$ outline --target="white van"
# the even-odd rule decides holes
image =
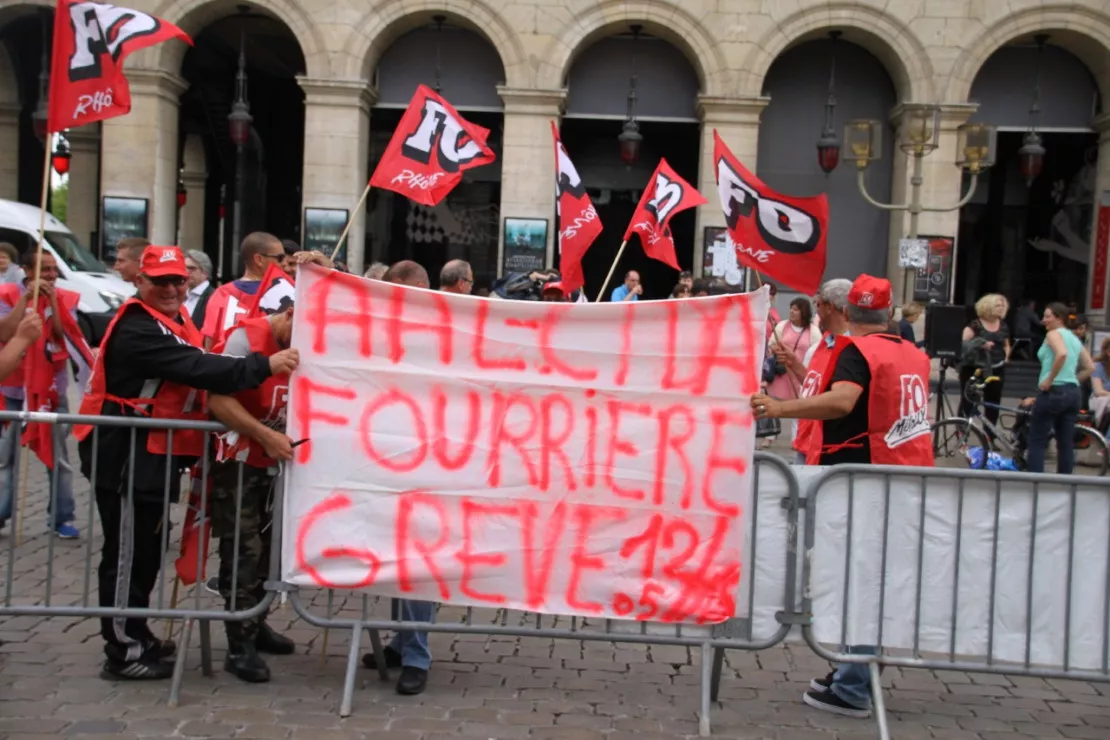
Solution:
[[[44,250],[55,257],[59,273],[58,286],[79,293],[78,316],[79,324],[92,346],[97,346],[110,320],[122,303],[135,292],[133,286],[123,281],[104,264],[98,260],[90,250],[80,244],[66,225],[47,212],[46,218]],[[38,207],[22,203],[0,199],[0,242],[8,242],[14,245],[21,255],[36,248],[42,213]]]

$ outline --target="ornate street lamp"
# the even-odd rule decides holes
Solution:
[[[247,92],[247,77],[245,69],[245,40],[241,35],[241,42],[236,79],[236,97],[232,105],[231,111],[228,117],[229,129],[229,135],[233,143],[238,147],[245,145],[249,138],[253,118],[250,113],[250,107]]]
[[[1019,168],[1029,187],[1042,171],[1046,151],[1041,137],[1037,131],[1037,121],[1040,111],[1040,94],[1041,70],[1045,46],[1049,36],[1048,34],[1039,34],[1034,37],[1037,48],[1037,57],[1032,104],[1029,110],[1029,129],[1023,138],[1023,145],[1019,150]]]
[[[49,112],[48,111],[49,81],[50,60],[48,54],[49,39],[47,35],[51,24],[48,18],[44,16],[43,23],[43,33],[39,80],[39,92],[36,108],[32,115],[33,130],[37,138],[46,145]]]
[[[64,175],[68,173],[70,169],[71,157],[72,156],[65,141],[59,138],[57,145],[51,156],[51,164],[55,171],[60,175]]]
[[[441,43],[443,26],[446,20],[445,15],[437,15],[432,18],[436,29],[436,58],[435,79],[433,88],[437,94],[442,94],[441,67]]]
[[[637,42],[643,25],[634,24],[630,26],[633,35],[632,54],[632,71],[627,103],[627,116],[618,139],[620,146],[620,156],[623,162],[629,167],[638,160],[643,137],[639,132],[639,126],[635,119],[636,89],[636,61]]]
[[[840,158],[840,140],[834,127],[834,114],[837,103],[835,93],[836,42],[843,32],[837,30],[829,31],[829,36],[831,40],[831,57],[828,95],[825,106],[824,126],[817,142],[818,162],[823,172],[829,174],[836,169]]]

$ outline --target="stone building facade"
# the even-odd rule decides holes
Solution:
[[[294,150],[302,159],[296,193],[301,222],[304,208],[353,209],[371,174],[373,133],[379,121],[396,119],[396,105],[382,105],[387,84],[409,89],[417,80],[397,80],[397,47],[410,37],[410,57],[433,54],[429,33],[438,15],[487,47],[440,64],[445,76],[484,81],[488,71],[466,71],[491,49],[500,79],[490,79],[493,90],[473,90],[474,110],[499,117],[499,217],[554,219],[553,157],[549,122],[591,117],[590,101],[575,103],[575,85],[591,85],[597,121],[615,121],[606,145],[615,153],[629,74],[610,69],[623,52],[590,55],[590,49],[639,25],[643,35],[676,51],[690,68],[691,91],[664,66],[651,67],[655,47],[641,47],[637,84],[645,107],[656,83],[663,89],[658,125],[683,125],[695,155],[696,183],[711,202],[696,211],[688,259],[696,271],[702,267],[705,228],[723,226],[711,165],[713,130],[717,130],[741,160],[780,190],[822,188],[815,150],[826,95],[820,82],[806,103],[790,74],[823,81],[828,73],[827,33],[841,30],[841,74],[837,80],[837,129],[853,115],[851,99],[890,122],[889,139],[896,137],[905,105],[924,102],[941,106],[939,149],[924,160],[924,203],[951,204],[961,197],[962,172],[955,166],[957,127],[974,117],[988,98],[1012,114],[998,125],[1020,131],[1033,84],[1027,77],[976,82],[999,50],[1030,47],[1035,33],[1048,33],[1051,47],[1088,76],[1080,85],[1043,85],[1042,111],[1064,108],[1046,98],[1071,93],[1084,120],[1063,121],[1058,131],[1091,135],[1096,194],[1110,190],[1110,119],[1100,111],[1110,78],[1110,2],[1095,0],[597,0],[247,0],[246,10],[295,41],[300,57],[290,72],[303,99],[303,137],[294,148],[269,153],[271,160]],[[134,54],[127,63],[133,98],[132,114],[67,135],[73,152],[69,184],[69,224],[82,239],[99,232],[99,203],[104,196],[148,198],[151,240],[213,250],[214,188],[212,148],[181,128],[188,47],[175,42]],[[849,163],[843,161],[827,187],[840,187],[848,223],[870,218],[858,249],[867,259],[838,258],[854,251],[848,233],[831,246],[830,274],[881,268],[901,287],[896,245],[907,229],[905,214],[884,215],[861,201]],[[16,81],[19,63],[9,54],[0,54],[0,197],[16,197],[21,113],[35,104]],[[234,0],[126,0],[128,4],[177,24],[198,40],[208,29],[245,9]],[[867,175],[877,198],[903,203],[909,194],[909,164],[890,146]],[[387,254],[367,244],[367,211],[360,212],[350,233],[348,262],[354,271]],[[920,232],[956,236],[961,230],[959,210],[923,213]],[[1096,275],[1096,229],[1089,229],[1086,289],[1076,300],[1089,306]],[[36,3],[3,1],[0,5],[0,40],[6,24],[34,9]],[[665,110],[669,100],[689,94],[688,113]],[[773,110],[793,94],[801,108],[781,110],[769,125]],[[797,165],[779,166],[791,149],[806,153]],[[547,256],[551,260],[556,235],[547,229]],[[178,209],[179,182],[187,192],[186,205]],[[853,73],[851,54],[860,55],[860,71]],[[589,57],[597,67],[574,70]],[[871,82],[872,68],[886,82]]]

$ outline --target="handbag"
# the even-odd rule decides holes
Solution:
[[[769,353],[769,356],[765,358],[762,370],[762,381],[769,383],[773,382],[775,378],[786,374],[786,368],[774,355]],[[776,344],[781,344],[781,334],[778,334],[778,329],[776,326],[772,333],[776,340]],[[799,332],[792,351],[796,353],[802,334],[803,333]]]

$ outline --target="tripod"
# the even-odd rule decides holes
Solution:
[[[954,413],[946,395],[946,375],[948,370],[956,366],[955,362],[949,358],[941,358],[936,397],[936,403],[935,422],[939,422],[945,418],[954,416]]]

